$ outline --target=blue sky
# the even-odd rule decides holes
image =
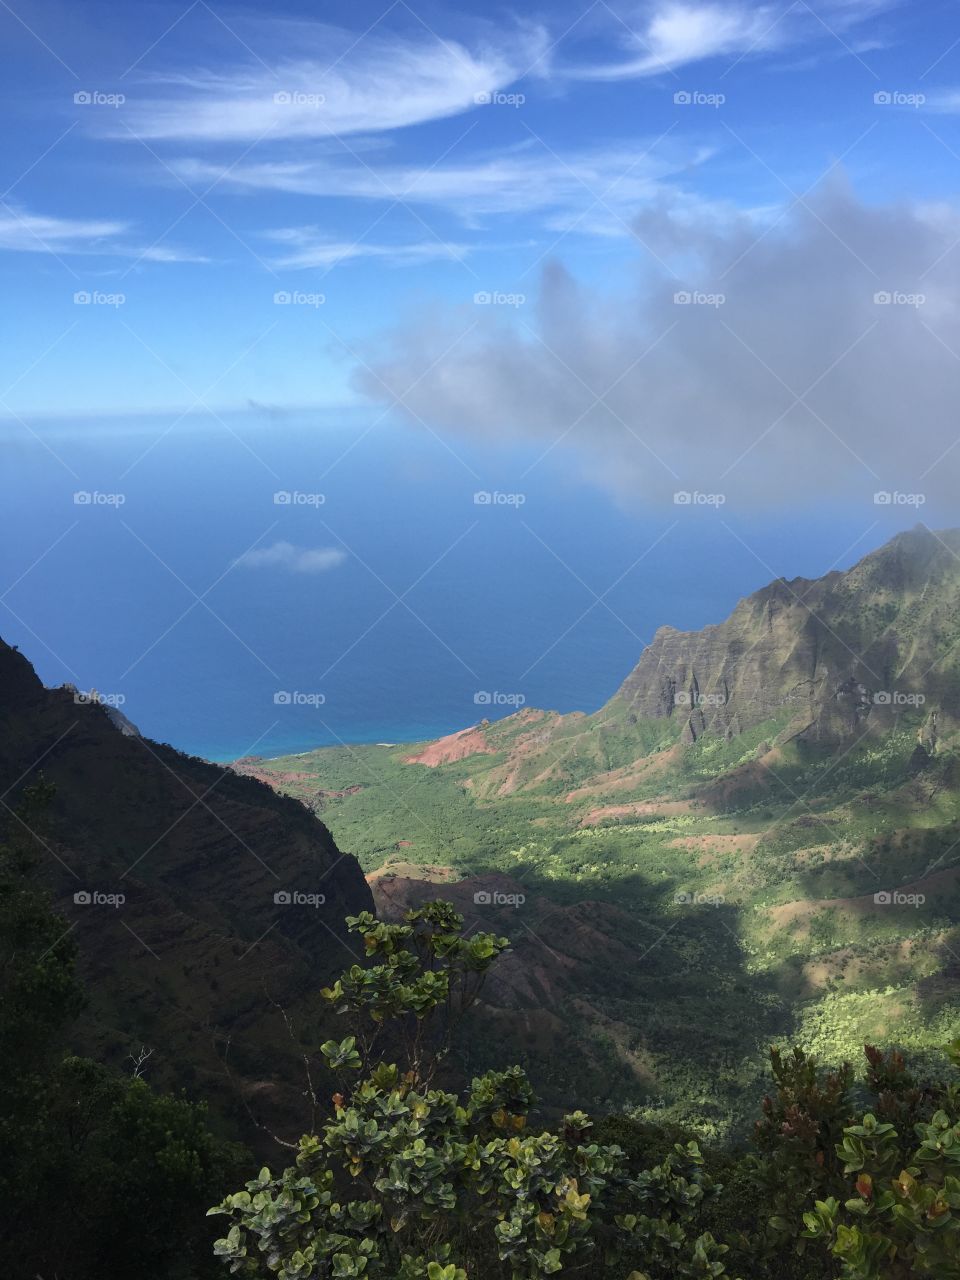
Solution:
[[[900,527],[955,524],[960,458],[960,15],[949,2],[665,0],[469,10],[409,3],[260,6],[0,2],[4,57],[0,256],[6,320],[0,372],[0,450],[9,534],[0,546],[4,635],[28,649],[49,681],[72,679],[127,695],[157,732],[205,744],[199,725],[231,725],[227,751],[272,729],[272,688],[306,688],[318,661],[364,688],[402,662],[414,709],[396,715],[435,728],[469,721],[476,687],[520,690],[551,705],[594,705],[610,692],[656,624],[702,625],[769,578],[848,564]],[[390,699],[375,685],[371,704],[331,687],[338,734],[368,735]],[[509,580],[517,588],[508,635],[498,610]],[[196,726],[175,728],[185,688]],[[523,684],[539,646],[541,689]],[[251,709],[248,686],[273,681]],[[295,639],[302,667],[284,655]]]
[[[858,202],[952,202],[957,184],[960,24],[951,4],[821,0],[816,4],[659,3],[554,5],[542,10],[397,4],[325,5],[322,23],[313,5],[46,4],[0,11],[7,60],[5,193],[0,211],[0,271],[18,321],[5,343],[6,407],[24,418],[183,409],[200,396],[220,410],[248,405],[331,405],[379,398],[364,374],[393,340],[440,306],[471,307],[475,293],[524,297],[523,307],[500,303],[496,323],[533,323],[546,269],[557,263],[601,296],[684,267],[683,253],[671,254],[638,229],[637,218],[658,210],[701,227],[746,217],[761,232],[818,182],[848,180]],[[274,305],[276,292],[323,296],[322,304]],[[73,301],[78,291],[99,299],[83,310]],[[878,92],[904,99],[877,104]]]

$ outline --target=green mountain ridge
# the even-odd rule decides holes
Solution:
[[[430,897],[449,897],[475,926],[502,929],[515,944],[488,992],[466,1055],[468,1068],[483,1067],[486,1042],[507,1043],[550,1100],[573,1094],[594,1108],[634,1105],[640,1114],[699,1124],[710,1134],[736,1133],[755,1106],[768,1042],[794,1037],[832,1061],[856,1053],[865,1039],[900,1043],[922,1054],[960,1027],[960,757],[959,752],[960,532],[935,533],[920,527],[899,535],[848,570],[813,579],[777,580],[741,602],[726,621],[689,634],[662,627],[614,697],[596,713],[563,715],[526,708],[500,721],[480,723],[432,743],[327,749],[279,760],[244,760],[236,765],[312,806],[367,870],[380,911],[395,916]]]

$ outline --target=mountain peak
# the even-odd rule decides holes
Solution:
[[[602,716],[626,709],[633,719],[676,718],[682,740],[691,741],[708,732],[730,737],[769,721],[772,733],[841,742],[871,727],[888,727],[893,716],[937,710],[952,718],[958,713],[953,653],[955,618],[960,605],[960,529],[935,532],[920,524],[899,534],[845,571],[833,569],[818,579],[778,578],[739,602],[726,621],[689,633],[662,626]]]

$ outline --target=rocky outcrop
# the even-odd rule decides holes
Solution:
[[[693,633],[662,627],[610,704],[598,716],[626,711],[637,719],[673,718],[682,742],[692,743],[705,733],[733,736],[773,718],[785,720],[785,734],[834,744],[869,728],[888,729],[899,715],[922,706],[956,720],[958,689],[953,649],[960,598],[960,531],[936,534],[920,527],[897,537],[846,572],[832,572],[819,579],[777,580],[739,603],[727,621]]]
[[[73,696],[75,703],[81,705],[87,703],[98,703],[104,710],[111,723],[125,736],[140,736],[140,732],[136,725],[114,704],[100,696],[96,690],[85,692],[78,690],[75,685],[68,683],[61,686]]]

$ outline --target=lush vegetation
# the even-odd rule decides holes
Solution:
[[[527,967],[548,969],[558,992],[537,999],[565,1029],[552,1041],[504,1015],[495,1032],[558,1112],[572,1096],[595,1111],[629,1108],[638,1120],[679,1124],[709,1141],[745,1135],[764,1088],[768,1044],[790,1040],[837,1065],[867,1042],[888,1042],[928,1055],[960,1029],[960,1007],[952,967],[960,950],[960,756],[945,739],[920,773],[912,765],[917,725],[909,724],[836,751],[790,743],[770,750],[784,724],[776,718],[730,739],[706,735],[690,746],[671,750],[663,721],[628,725],[613,716],[599,728],[583,717],[547,717],[533,724],[515,716],[483,730],[491,752],[431,767],[406,762],[425,745],[344,747],[260,763],[262,774],[315,809],[366,870],[385,878],[431,878],[430,868],[448,868],[447,889],[464,912],[476,886],[497,875],[525,894],[525,907],[495,917]],[[587,955],[570,956],[563,909],[588,901],[593,938]],[[874,893],[906,888],[931,873],[922,902],[874,904]],[[475,1072],[494,1065],[480,1027],[465,1051]],[[515,750],[531,731],[544,734],[549,745],[527,758]],[[578,1046],[576,1054],[555,1052],[559,1039]]]
[[[727,1141],[691,1027],[687,1050],[691,1091],[680,1118],[653,1106],[591,1118],[582,1111],[539,1110],[528,1075],[506,1057],[508,1042],[476,1043],[488,975],[511,948],[506,936],[470,929],[448,903],[429,903],[392,924],[364,914],[349,921],[367,957],[321,993],[346,1033],[308,1049],[306,1090],[322,1124],[298,1142],[293,1165],[276,1175],[266,1168],[233,1193],[251,1156],[214,1135],[200,1100],[156,1093],[133,1068],[124,1076],[70,1052],[69,1027],[84,1000],[70,932],[38,886],[25,830],[43,831],[47,793],[43,785],[27,790],[0,852],[0,1046],[5,1066],[0,1085],[0,1139],[5,1153],[0,1258],[2,1274],[100,1280],[135,1274],[151,1280],[202,1280],[225,1272],[293,1280],[379,1276],[413,1280],[514,1280],[598,1274],[621,1280],[727,1276],[750,1280],[904,1280],[922,1276],[960,1278],[960,1042],[935,1055],[929,1044],[932,1021],[898,1024],[897,1041],[917,1041],[912,1057],[867,1046],[864,1075],[832,1053],[841,1026],[854,1054],[865,1014],[836,1012],[833,1032],[820,1031],[823,1063],[803,1048],[772,1054],[772,1085],[748,1144]],[[671,1002],[668,960],[651,978],[650,1012]],[[496,1061],[472,1077],[467,1067],[479,1052]],[[943,1039],[956,1034],[955,1021],[941,1012]],[[712,957],[719,978],[730,957]]]
[[[921,1081],[909,1072],[902,1056],[866,1046],[867,1073],[859,1082],[850,1064],[826,1071],[800,1049],[771,1055],[774,1091],[765,1099],[750,1153],[708,1152],[677,1131],[645,1127],[623,1118],[606,1121],[599,1136],[583,1111],[565,1115],[557,1129],[537,1130],[529,1123],[534,1093],[520,1068],[490,1071],[457,1093],[438,1087],[451,1062],[452,1035],[508,941],[491,933],[464,935],[463,918],[439,900],[407,914],[404,924],[381,924],[370,913],[349,919],[368,956],[323,993],[334,1009],[350,1022],[352,1033],[319,1049],[341,1082],[322,1130],[300,1140],[295,1164],[276,1176],[267,1168],[209,1212],[232,1223],[214,1249],[234,1275],[292,1280],[378,1276],[414,1280],[519,1280],[594,1274],[637,1280],[734,1275],[879,1280],[960,1276],[960,1039],[937,1075]],[[612,1131],[627,1143],[598,1141]]]

